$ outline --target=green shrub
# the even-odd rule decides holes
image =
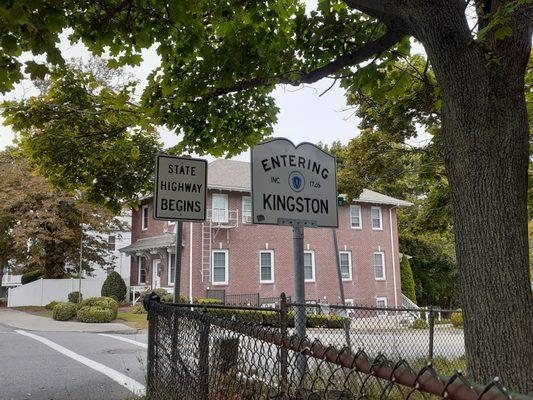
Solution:
[[[21,280],[22,285],[35,281],[41,278],[43,274],[44,273],[40,270],[36,270],[29,272],[22,275]]]
[[[53,310],[56,305],[62,302],[54,301],[53,301],[49,303],[45,306],[45,309],[49,310]]]
[[[415,319],[412,324],[412,329],[428,329],[429,327],[428,322],[427,324],[426,320],[419,318],[420,319]]]
[[[144,299],[144,297],[152,293],[152,292],[156,294],[161,298],[165,297],[164,296],[169,294],[167,290],[162,288],[157,288],[155,289],[149,289],[140,294],[138,301],[142,303],[142,302]]]
[[[218,299],[210,298],[198,298],[194,299],[194,301],[195,304],[201,304],[199,305],[209,304],[222,305],[224,304],[222,300]]]
[[[117,317],[118,311],[118,305],[117,301],[112,298],[108,297],[93,297],[83,301],[79,305],[79,309],[86,307],[95,307],[99,308],[108,309],[112,311],[113,319]]]
[[[68,294],[68,301],[72,303],[80,303],[83,298],[82,293],[78,291],[74,291]]]
[[[435,319],[435,324],[440,324],[442,325],[447,324],[451,324],[451,320],[448,318],[442,318],[441,320]]]
[[[462,312],[460,309],[455,312],[453,312],[450,316],[451,323],[452,323],[454,327],[462,327],[463,325],[463,317]]]
[[[147,313],[143,306],[138,305],[133,307],[132,306],[131,312],[134,314],[145,314]]]
[[[124,300],[126,296],[127,290],[126,284],[118,272],[114,271],[109,274],[104,283],[101,290],[101,296],[116,298],[119,302]]]
[[[71,303],[64,302],[60,302],[55,305],[53,309],[53,320],[65,321],[69,320],[76,316],[77,308],[75,304]]]
[[[111,308],[104,308],[97,306],[85,306],[80,308],[77,312],[77,318],[80,322],[89,323],[104,323],[111,322],[116,316]]]
[[[402,293],[412,301],[416,304],[416,295],[415,284],[412,269],[408,258],[404,255],[400,263],[400,269],[401,289]]]
[[[173,303],[174,301],[174,295],[169,293],[167,293],[161,297],[161,301],[167,303]],[[178,303],[182,304],[187,303],[189,303],[188,297],[181,295],[179,297]]]

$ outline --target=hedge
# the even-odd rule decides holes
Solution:
[[[56,305],[60,303],[62,303],[57,301],[53,301],[51,302],[46,305],[45,304],[45,309],[52,310],[53,310]]]
[[[259,324],[264,326],[279,327],[279,313],[274,311],[239,310],[218,308],[212,308],[206,307],[202,309],[212,315],[228,318],[234,317],[236,321],[253,324]],[[310,328],[323,328],[340,329],[344,328],[344,321],[346,321],[349,328],[351,322],[350,319],[332,314],[306,314],[306,326]],[[294,312],[288,312],[288,327],[294,327]]]
[[[68,294],[68,301],[72,303],[80,303],[80,302],[83,298],[82,293],[78,291],[74,291]]]
[[[111,310],[113,318],[112,319],[116,318],[118,311],[118,305],[117,301],[112,298],[108,297],[93,297],[82,301],[79,305],[79,309],[86,307],[93,307]]]
[[[460,309],[455,312],[453,312],[450,316],[451,323],[452,323],[454,327],[459,328],[463,326],[463,317],[462,312]]]
[[[42,277],[43,273],[41,270],[36,270],[29,272],[22,275],[21,280],[21,284],[23,285],[37,280]]]
[[[223,305],[224,304],[222,300],[213,298],[197,298],[192,301],[196,304],[204,305],[207,304]]]
[[[77,308],[75,304],[71,303],[65,303],[59,303],[54,306],[53,311],[53,319],[60,321],[66,321],[71,319],[76,316]]]
[[[147,313],[143,306],[139,305],[132,307],[131,312],[134,314],[145,314]]]
[[[107,323],[112,321],[116,316],[111,308],[104,308],[96,306],[85,306],[80,308],[77,312],[77,318],[80,322],[89,323]]]
[[[427,324],[426,320],[419,318],[420,319],[415,319],[412,324],[412,328],[415,329],[428,329],[429,327],[428,322]]]
[[[127,289],[126,285],[124,281],[118,272],[114,271],[109,274],[104,283],[101,290],[101,295],[105,297],[109,297],[114,298],[119,302],[124,301],[126,297]]]
[[[144,297],[152,293],[152,292],[156,294],[161,298],[165,297],[164,296],[169,294],[167,290],[162,288],[158,288],[154,289],[149,289],[141,293],[137,301],[142,303],[144,299]]]

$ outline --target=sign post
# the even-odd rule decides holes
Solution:
[[[175,264],[174,279],[174,302],[179,302],[180,292],[181,272],[182,236],[183,221],[204,221],[206,216],[207,161],[202,159],[185,158],[161,154],[156,157],[156,178],[154,194],[154,218],[162,220],[176,220]]]
[[[304,236],[304,227],[338,227],[336,172],[336,159],[311,143],[302,143],[296,146],[288,139],[278,138],[260,144],[252,148],[251,156],[252,174],[252,209],[253,223],[260,224],[293,226],[294,289],[295,301],[297,303],[295,315],[295,334],[302,340],[306,334],[305,299]],[[306,369],[306,357],[300,353],[297,362],[297,373],[301,377]]]

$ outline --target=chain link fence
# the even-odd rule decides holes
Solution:
[[[428,363],[430,338],[429,323],[427,328],[412,329],[414,320],[424,319],[424,315],[406,316],[405,311],[365,307],[341,307],[331,306],[327,313],[314,305],[290,304],[283,297],[279,307],[271,309],[207,305],[161,304],[154,301],[150,303],[147,390],[149,399],[200,399],[204,400],[241,399],[382,399],[419,399],[447,397],[460,400],[497,400],[510,399],[509,395],[497,380],[484,387],[474,385],[459,371],[438,375],[433,363]],[[454,357],[455,344],[438,346],[437,323],[434,327],[433,340],[434,357],[441,348],[449,349],[442,354]],[[515,395],[513,399],[525,399],[525,396]],[[301,336],[303,327],[305,336]]]

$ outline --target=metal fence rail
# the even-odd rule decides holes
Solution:
[[[392,360],[383,353],[372,350],[348,348],[341,342],[347,338],[343,323],[346,316],[314,317],[308,314],[306,338],[292,336],[294,322],[293,308],[300,305],[289,305],[283,300],[280,308],[266,310],[258,307],[245,308],[222,306],[181,305],[150,303],[149,321],[148,374],[148,399],[205,399],[213,400],[232,399],[357,399],[361,398],[374,399],[388,398],[397,399],[429,398],[433,396],[461,400],[498,400],[511,399],[497,380],[485,387],[473,385],[458,371],[446,377],[439,376],[430,362],[417,369],[402,357]],[[370,309],[362,316],[350,316],[350,321],[362,320],[385,309]],[[359,331],[358,325],[349,327],[349,334]],[[513,395],[513,399],[525,399],[525,396]],[[354,335],[354,342],[360,339]],[[317,336],[321,331],[325,336]],[[322,323],[325,327],[317,328]]]

